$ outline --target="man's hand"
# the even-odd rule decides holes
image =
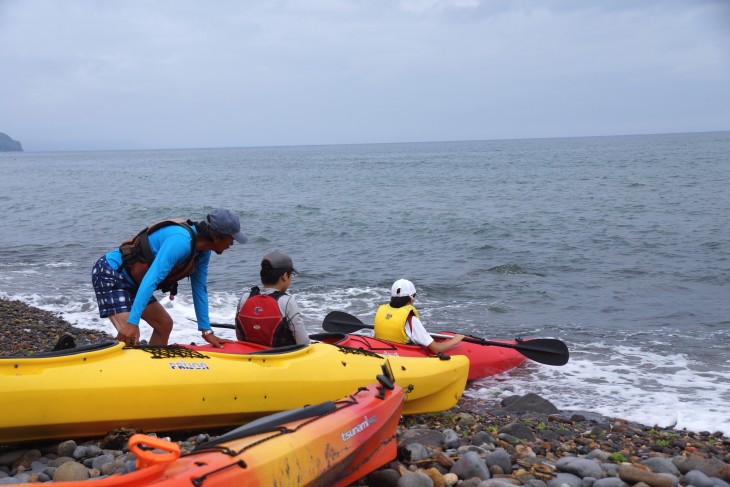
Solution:
[[[136,346],[139,342],[140,334],[139,327],[134,325],[130,323],[124,323],[118,330],[116,340],[122,342],[127,346]]]
[[[205,341],[214,346],[218,348],[223,348],[223,343],[234,343],[234,341],[232,340],[221,338],[216,337],[212,331],[207,332],[204,330],[202,335]]]

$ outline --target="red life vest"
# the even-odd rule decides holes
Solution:
[[[165,279],[158,284],[156,289],[170,293],[172,297],[177,294],[177,282],[193,274],[199,257],[196,253],[196,245],[197,237],[192,228],[193,221],[184,219],[171,219],[158,222],[144,229],[131,239],[123,243],[119,248],[122,255],[122,268],[126,270],[135,283],[139,285],[155,258],[151,250],[149,242],[149,234],[171,225],[178,225],[184,228],[191,234],[191,247],[190,254],[184,261],[173,268]]]
[[[259,287],[253,286],[249,296],[237,314],[235,321],[237,339],[272,347],[277,347],[297,344],[287,318],[283,316],[279,308],[278,299],[287,294],[275,291],[270,294],[261,294]]]

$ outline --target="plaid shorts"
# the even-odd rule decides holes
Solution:
[[[94,288],[99,309],[99,315],[103,318],[113,315],[125,312],[130,312],[137,292],[137,288],[128,282],[123,275],[119,271],[112,269],[105,257],[101,257],[94,265],[92,271],[92,284]],[[151,304],[158,301],[153,295],[147,304]]]

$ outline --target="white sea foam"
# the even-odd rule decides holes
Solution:
[[[0,292],[1,298],[19,300],[40,309],[60,314],[66,321],[80,328],[106,330],[111,334],[113,330],[110,320],[99,318],[97,304],[93,293],[90,289],[77,293],[72,301],[65,295],[56,297],[34,293],[14,295]],[[354,299],[367,303],[374,303],[383,298],[372,289],[346,289],[342,293],[325,295],[309,293],[296,294],[297,300],[302,311],[308,331],[313,333],[322,332],[321,324],[326,313],[332,310],[351,307]],[[202,342],[201,336],[197,329],[196,318],[192,297],[189,293],[181,293],[171,300],[164,294],[155,294],[158,300],[173,318],[174,326],[170,339],[170,343],[179,343]],[[233,324],[237,305],[241,295],[237,293],[209,293],[209,315],[212,323]],[[233,330],[214,328],[217,335],[228,338],[236,338]],[[143,322],[141,326],[141,337],[146,340],[151,333],[151,328]]]
[[[36,267],[46,267],[50,268],[69,267],[73,267],[75,264],[69,261],[49,262],[45,263],[29,262],[24,261],[20,262],[15,261],[13,262],[8,262],[0,263],[0,268],[13,268]]]
[[[466,390],[466,395],[486,399],[492,399],[517,394],[535,393],[555,404],[559,409],[593,411],[609,417],[618,417],[651,426],[670,427],[692,431],[720,431],[730,436],[730,383],[727,379],[728,370],[705,372],[693,370],[691,359],[683,355],[675,354],[663,356],[637,347],[620,346],[613,348],[610,357],[582,349],[574,350],[570,362],[561,368],[531,363],[505,376],[477,380]]]

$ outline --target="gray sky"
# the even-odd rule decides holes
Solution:
[[[77,0],[0,0],[0,130],[23,143],[25,150],[81,150],[256,146],[520,138],[730,130],[730,0],[233,0],[229,1],[145,0],[105,1]]]

